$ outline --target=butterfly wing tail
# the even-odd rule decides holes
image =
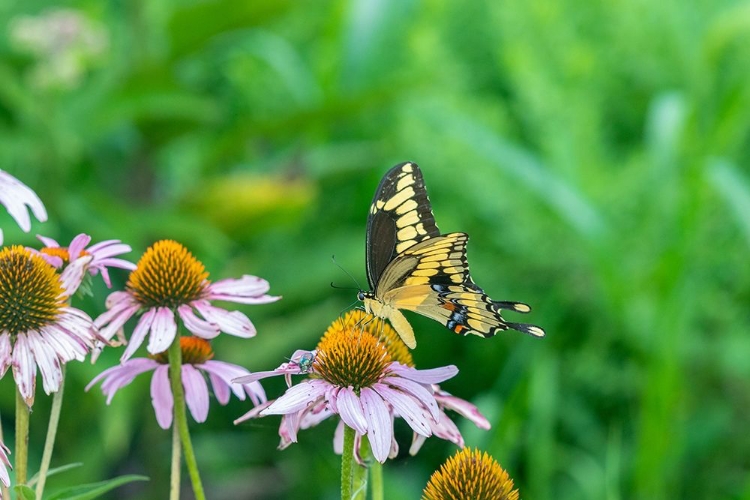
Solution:
[[[511,310],[517,312],[523,313],[527,313],[531,311],[531,307],[526,304],[518,302],[506,301],[493,301],[492,304],[495,311],[504,310]]]
[[[537,326],[529,324],[509,322],[506,322],[506,325],[510,328],[520,332],[529,334],[535,337],[545,337],[545,331],[541,328]]]

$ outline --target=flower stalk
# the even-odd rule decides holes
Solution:
[[[170,500],[179,500],[180,493],[181,473],[181,450],[180,437],[178,428],[175,424],[172,428],[172,458],[170,480]]]
[[[342,459],[341,482],[341,496],[342,500],[352,500],[353,469],[354,465],[354,452],[355,430],[345,425],[344,428],[344,437]]]
[[[26,484],[28,476],[28,451],[29,429],[29,408],[24,397],[17,387],[16,394],[16,438],[15,465],[16,483],[20,485]]]
[[[59,390],[53,394],[53,398],[44,450],[40,467],[35,493],[37,499],[42,499],[48,471],[50,465],[58,428],[62,405],[64,388],[65,370],[63,364],[62,371],[62,378]]]
[[[169,375],[174,401],[174,421],[173,425],[177,427],[180,440],[184,450],[185,460],[195,496],[197,500],[205,500],[205,495],[199,473],[196,459],[189,434],[184,390],[182,382],[182,354],[180,346],[180,334],[174,336],[174,338],[169,348]]]

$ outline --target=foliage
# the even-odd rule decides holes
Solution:
[[[476,281],[498,300],[522,300],[534,306],[529,320],[546,328],[549,337],[541,341],[511,333],[491,340],[460,338],[431,321],[411,316],[420,345],[414,353],[419,368],[455,363],[461,372],[445,389],[478,403],[494,424],[490,432],[465,429],[468,444],[490,452],[509,472],[524,497],[537,499],[750,498],[750,440],[744,426],[750,409],[750,317],[743,305],[750,297],[750,267],[741,263],[750,241],[750,52],[750,8],[740,2],[582,2],[563,0],[439,2],[427,1],[242,2],[222,0],[99,2],[81,0],[64,3],[84,20],[77,29],[90,32],[75,44],[30,38],[55,35],[54,28],[30,33],[24,19],[50,14],[46,2],[13,2],[0,7],[5,33],[0,40],[0,166],[32,187],[47,205],[51,220],[33,230],[66,242],[79,231],[132,244],[134,258],[156,239],[175,238],[192,250],[216,278],[247,273],[264,276],[283,301],[247,311],[260,333],[251,341],[223,337],[215,342],[216,356],[257,371],[275,367],[296,348],[312,348],[328,323],[354,301],[355,291],[331,289],[329,283],[364,287],[364,228],[367,209],[380,176],[395,163],[411,159],[422,166],[440,229],[470,233],[469,258]],[[82,460],[85,466],[50,480],[51,489],[135,472],[152,478],[113,491],[120,498],[162,498],[168,476],[169,434],[158,428],[146,399],[148,381],[138,381],[106,407],[98,389],[84,394],[83,385],[120,356],[106,351],[96,365],[71,365],[56,457],[59,463]],[[272,417],[234,428],[230,422],[250,408],[234,400],[226,407],[213,406],[207,423],[192,430],[209,498],[337,498],[338,459],[331,452],[332,425],[300,433],[300,444],[277,452],[277,420]],[[430,439],[417,457],[407,457],[408,433],[403,429],[402,457],[384,467],[387,499],[416,498],[432,472],[454,448]],[[46,403],[40,399],[32,416],[31,464],[43,448],[32,429],[45,427]],[[33,243],[3,213],[0,218],[7,242]],[[11,382],[5,380],[0,401],[4,424],[13,413]],[[357,286],[330,261],[332,256],[361,282]],[[93,316],[104,309],[101,299],[83,305]],[[264,385],[272,397],[283,389],[272,381]]]

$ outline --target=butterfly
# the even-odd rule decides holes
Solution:
[[[508,322],[503,319],[500,311],[504,309],[528,314],[530,307],[523,303],[491,300],[471,278],[466,255],[467,233],[441,234],[435,222],[421,171],[416,163],[407,162],[395,166],[387,172],[377,189],[369,211],[366,233],[366,272],[371,291],[360,291],[358,295],[366,312],[388,320],[408,347],[415,348],[416,342],[413,329],[401,310],[412,311],[438,321],[457,334],[490,337],[503,330],[512,329],[539,337],[546,335],[542,328],[528,324]]]

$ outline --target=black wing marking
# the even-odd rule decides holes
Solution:
[[[375,289],[383,271],[394,258],[412,246],[426,239],[441,235],[434,219],[421,172],[417,164],[408,162],[395,166],[387,172],[377,189],[369,212],[366,235],[366,267],[368,280],[371,290]]]

